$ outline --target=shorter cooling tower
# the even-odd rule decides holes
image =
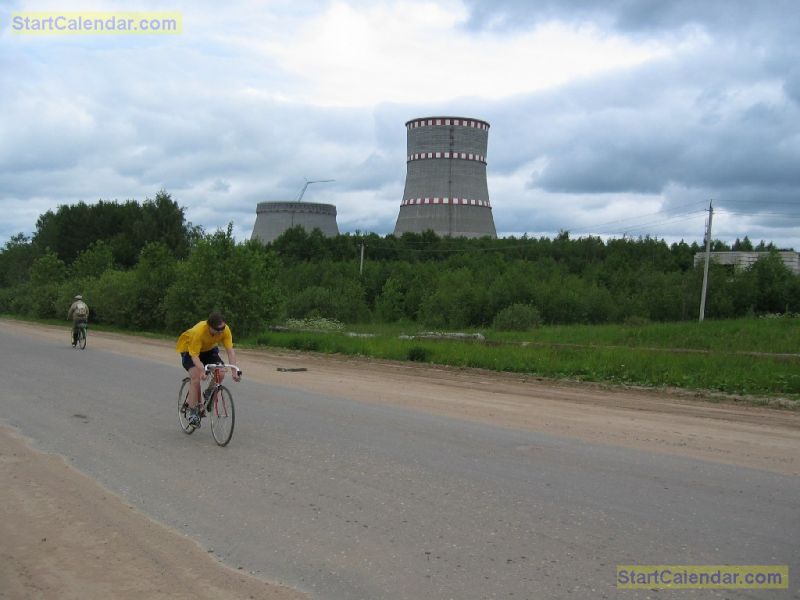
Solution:
[[[294,201],[290,202],[262,202],[257,204],[257,218],[252,232],[251,239],[257,239],[264,243],[271,243],[287,230],[298,225],[303,227],[309,233],[317,227],[327,237],[337,236],[339,232],[336,220],[337,211],[335,205]]]
[[[489,122],[471,118],[443,116],[413,119],[407,122],[407,173],[404,193],[394,232],[395,236],[407,232],[420,233],[429,229],[442,236],[477,238],[485,236],[496,238],[496,232],[488,193],[486,168]]]

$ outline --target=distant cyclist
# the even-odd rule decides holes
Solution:
[[[75,347],[78,339],[78,332],[80,327],[84,326],[88,323],[89,311],[89,307],[83,300],[82,295],[75,295],[72,303],[68,311],[67,319],[73,321],[72,338],[72,346]]]
[[[210,364],[223,364],[219,354],[218,344],[222,344],[226,350],[229,364],[236,364],[236,358],[232,340],[232,334],[222,315],[218,313],[211,313],[207,320],[200,322],[180,335],[176,345],[176,351],[181,354],[183,367],[187,370],[191,378],[191,385],[188,400],[187,419],[190,424],[197,427],[200,423],[198,412],[201,383],[207,376],[203,365]],[[235,368],[230,369],[234,380],[238,382],[240,377]]]

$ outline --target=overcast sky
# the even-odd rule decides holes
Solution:
[[[233,222],[236,239],[249,239],[259,201],[296,199],[306,179],[336,179],[308,187],[304,200],[336,204],[340,231],[392,232],[398,213],[406,174],[406,121],[416,117],[455,114],[489,121],[488,186],[498,235],[554,235],[565,229],[573,235],[640,236],[701,242],[709,199],[714,201],[713,237],[729,241],[747,236],[800,250],[800,2],[796,0],[579,0],[327,1],[183,0],[152,2],[10,0],[0,8],[0,245],[19,232],[31,234],[41,212],[81,201],[145,199],[165,188],[186,211],[188,220],[211,231]],[[13,13],[33,10],[179,11],[184,26],[180,35],[22,35],[11,30]]]

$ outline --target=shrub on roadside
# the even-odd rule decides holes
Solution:
[[[624,325],[630,327],[642,327],[651,324],[651,320],[646,317],[639,316],[635,315],[630,316],[625,318]]]
[[[431,353],[429,349],[419,346],[414,346],[409,348],[406,355],[408,360],[412,361],[421,362],[429,362],[431,357]]]
[[[532,305],[524,304],[513,304],[497,312],[492,325],[493,329],[500,331],[529,331],[542,325],[542,317],[538,309]]]

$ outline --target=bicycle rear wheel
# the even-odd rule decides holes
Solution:
[[[229,390],[223,386],[219,386],[212,398],[211,409],[207,412],[210,419],[212,435],[217,444],[221,446],[227,445],[231,439],[233,434],[235,421],[235,411],[233,399]]]
[[[86,328],[84,327],[79,327],[77,344],[80,349],[85,349],[87,343]]]
[[[186,411],[188,406],[188,397],[190,390],[190,378],[186,377],[182,381],[178,397],[178,417],[181,428],[186,434],[190,434],[195,431],[195,427],[190,424],[186,415]]]

